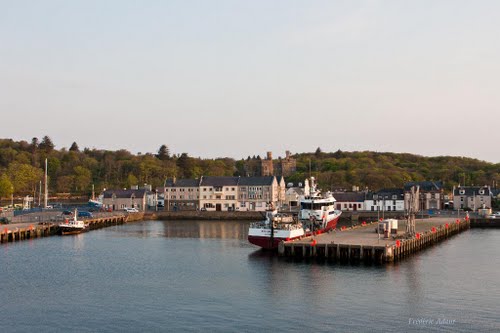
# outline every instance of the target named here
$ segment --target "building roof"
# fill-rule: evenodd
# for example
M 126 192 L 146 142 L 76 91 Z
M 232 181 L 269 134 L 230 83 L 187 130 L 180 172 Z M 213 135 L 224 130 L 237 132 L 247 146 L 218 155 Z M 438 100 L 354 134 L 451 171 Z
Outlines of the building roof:
M 200 183 L 200 179 L 167 179 L 165 182 L 165 186 L 168 187 L 198 187 Z
M 133 196 L 136 198 L 143 198 L 148 192 L 148 191 L 144 189 L 134 190 L 130 189 L 128 190 L 105 190 L 103 193 L 103 198 L 112 198 L 114 194 L 116 198 L 130 198 Z
M 411 182 L 405 183 L 404 188 L 405 191 L 410 191 L 412 186 L 419 186 L 421 192 L 422 191 L 428 192 L 433 191 L 440 191 L 443 189 L 443 185 L 441 181 L 436 182 L 432 181 L 424 181 L 420 182 Z
M 200 186 L 237 186 L 239 181 L 240 177 L 219 177 L 207 176 L 203 176 L 199 185 Z
M 365 200 L 365 193 L 363 192 L 335 192 L 333 193 L 332 194 L 334 198 L 335 198 L 337 202 L 364 202 Z
M 403 189 L 395 188 L 389 189 L 391 188 L 387 189 L 382 189 L 373 193 L 368 193 L 366 197 L 367 199 L 372 200 L 380 200 L 384 199 L 393 200 L 393 196 L 395 195 L 397 196 L 397 200 L 403 200 L 404 198 L 404 191 Z
M 240 177 L 238 185 L 243 186 L 265 186 L 272 185 L 275 178 L 274 176 L 262 176 L 258 177 Z
M 490 195 L 493 193 L 489 190 L 491 189 L 487 186 L 470 186 L 466 187 L 462 186 L 463 187 L 456 187 L 454 190 L 454 196 L 458 196 L 463 195 L 467 196 L 482 195 Z M 480 190 L 484 190 L 484 193 L 482 194 L 479 193 Z M 460 193 L 461 190 L 465 190 L 463 194 Z

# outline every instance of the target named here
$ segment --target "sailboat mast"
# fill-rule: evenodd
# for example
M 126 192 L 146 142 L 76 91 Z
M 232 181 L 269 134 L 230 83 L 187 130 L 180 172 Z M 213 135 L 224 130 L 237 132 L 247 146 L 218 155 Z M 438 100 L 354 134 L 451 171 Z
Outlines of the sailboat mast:
M 48 193 L 47 174 L 47 170 L 48 166 L 47 157 L 45 160 L 45 167 L 44 182 L 45 186 L 44 191 L 44 208 L 47 208 L 48 204 Z

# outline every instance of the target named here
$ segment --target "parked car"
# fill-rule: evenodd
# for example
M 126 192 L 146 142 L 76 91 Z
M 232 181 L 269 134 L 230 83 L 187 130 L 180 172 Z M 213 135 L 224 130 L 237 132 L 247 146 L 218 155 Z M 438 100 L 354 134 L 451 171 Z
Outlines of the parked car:
M 500 219 L 500 212 L 495 212 L 495 213 L 488 215 L 487 218 L 494 219 Z
M 73 214 L 73 212 L 69 210 L 64 210 L 62 213 L 62 215 L 68 216 L 72 216 Z
M 130 208 L 126 207 L 124 210 L 129 213 L 135 213 L 139 212 L 138 209 L 134 208 Z
M 78 213 L 78 217 L 91 217 L 89 218 L 93 217 L 93 214 L 91 212 L 85 211 L 79 211 Z

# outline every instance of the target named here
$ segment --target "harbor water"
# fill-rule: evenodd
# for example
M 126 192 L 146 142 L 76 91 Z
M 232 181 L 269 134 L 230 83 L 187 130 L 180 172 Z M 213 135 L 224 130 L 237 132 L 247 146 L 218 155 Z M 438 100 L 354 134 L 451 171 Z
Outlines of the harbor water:
M 500 331 L 500 230 L 475 229 L 462 233 L 395 264 L 383 265 L 344 265 L 312 261 L 294 261 L 262 251 L 246 241 L 248 223 L 239 221 L 146 221 L 111 227 L 73 236 L 50 237 L 0 245 L 0 332 L 123 332 L 351 332 L 496 332 Z

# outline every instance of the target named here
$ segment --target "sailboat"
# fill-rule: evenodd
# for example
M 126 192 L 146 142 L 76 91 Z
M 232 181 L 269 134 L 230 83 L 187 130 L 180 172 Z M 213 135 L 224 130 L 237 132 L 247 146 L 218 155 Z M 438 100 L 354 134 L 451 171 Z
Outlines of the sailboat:
M 92 196 L 90 200 L 89 198 L 88 205 L 88 206 L 92 207 L 101 208 L 103 205 L 103 203 L 97 200 L 96 199 L 95 197 L 94 184 L 92 184 Z

